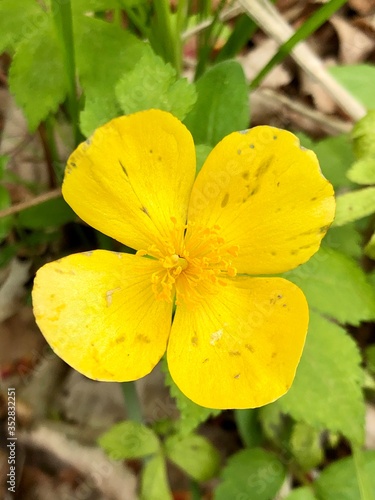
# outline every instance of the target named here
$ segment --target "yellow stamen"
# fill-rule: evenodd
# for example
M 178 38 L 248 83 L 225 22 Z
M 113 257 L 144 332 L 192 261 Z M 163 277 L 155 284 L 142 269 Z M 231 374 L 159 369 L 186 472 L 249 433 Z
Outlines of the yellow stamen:
M 234 245 L 227 245 L 220 233 L 220 227 L 216 225 L 212 227 L 201 227 L 194 224 L 190 224 L 181 228 L 184 230 L 188 229 L 187 236 L 183 242 L 176 236 L 181 234 L 181 229 L 177 224 L 176 219 L 172 217 L 173 227 L 170 240 L 158 245 L 151 245 L 147 250 L 139 250 L 136 254 L 142 256 L 149 255 L 157 259 L 160 264 L 160 270 L 155 272 L 152 277 L 152 288 L 157 299 L 171 302 L 176 292 L 176 303 L 184 303 L 191 306 L 200 302 L 203 297 L 213 293 L 217 293 L 217 285 L 226 286 L 228 281 L 222 278 L 233 278 L 238 273 L 232 263 L 232 259 L 238 255 L 239 247 Z

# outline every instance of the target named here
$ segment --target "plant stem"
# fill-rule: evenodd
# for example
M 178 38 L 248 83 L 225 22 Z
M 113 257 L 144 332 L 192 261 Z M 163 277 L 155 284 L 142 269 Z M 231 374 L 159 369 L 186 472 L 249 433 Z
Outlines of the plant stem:
M 158 26 L 158 33 L 155 33 L 162 42 L 163 44 L 163 48 L 164 58 L 174 66 L 178 76 L 180 75 L 181 71 L 182 56 L 180 35 L 176 36 L 176 31 L 173 26 L 170 8 L 170 4 L 168 0 L 155 0 L 154 4 Z
M 191 479 L 190 482 L 190 486 L 191 500 L 201 500 L 201 492 L 199 484 L 193 479 Z
M 60 2 L 57 0 L 52 0 L 53 15 L 55 20 L 58 35 L 60 39 L 64 56 L 66 72 L 68 81 L 68 103 L 69 111 L 72 122 L 74 141 L 77 146 L 80 141 L 80 137 L 78 125 L 79 115 L 79 110 L 77 98 L 76 83 L 75 74 L 76 76 L 74 46 L 72 22 L 71 0 L 64 0 L 64 2 Z
M 143 419 L 140 405 L 138 395 L 136 389 L 135 382 L 124 382 L 121 384 L 127 410 L 128 414 L 128 419 L 141 423 L 142 423 Z

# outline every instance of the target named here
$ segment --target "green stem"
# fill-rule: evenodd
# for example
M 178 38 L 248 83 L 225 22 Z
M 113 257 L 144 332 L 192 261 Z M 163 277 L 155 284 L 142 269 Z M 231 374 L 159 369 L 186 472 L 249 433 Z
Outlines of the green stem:
M 113 11 L 113 23 L 120 28 L 122 28 L 122 10 L 119 8 L 115 8 Z
M 68 103 L 69 111 L 72 122 L 73 132 L 76 146 L 80 141 L 80 135 L 78 126 L 79 116 L 79 110 L 76 87 L 76 75 L 75 62 L 74 45 L 72 19 L 71 0 L 65 0 L 61 2 L 57 0 L 52 0 L 52 7 L 58 35 L 60 39 L 63 51 L 68 82 Z
M 252 81 L 250 86 L 253 90 L 257 87 L 273 67 L 285 59 L 285 58 L 299 42 L 305 40 L 314 32 L 333 14 L 342 6 L 346 3 L 346 0 L 331 0 L 316 11 L 314 13 L 294 34 L 294 35 L 280 46 L 277 52 Z
M 191 479 L 190 482 L 190 486 L 191 500 L 201 500 L 201 492 L 199 484 L 193 479 Z
M 56 178 L 59 184 L 61 184 L 63 179 L 64 171 L 64 167 L 61 162 L 59 156 L 55 139 L 54 131 L 53 120 L 52 116 L 50 114 L 45 121 L 45 125 L 46 137 L 50 152 L 51 156 L 53 170 Z
M 163 50 L 166 60 L 172 64 L 177 72 L 177 76 L 179 76 L 181 72 L 182 58 L 181 42 L 179 34 L 177 36 L 172 24 L 172 20 L 169 0 L 155 0 L 154 5 L 157 18 L 159 31 L 158 36 L 163 43 Z
M 142 20 L 138 14 L 132 10 L 132 8 L 125 5 L 123 5 L 123 9 L 125 12 L 130 22 L 133 23 L 134 27 L 137 28 L 143 38 L 149 38 L 150 34 L 150 30 Z
M 357 445 L 352 444 L 352 450 L 353 456 L 360 493 L 360 500 L 372 500 L 373 498 L 372 488 L 370 482 L 369 476 L 366 470 L 365 466 L 365 462 L 361 448 Z
M 138 395 L 136 389 L 135 382 L 123 382 L 121 385 L 127 409 L 128 415 L 128 419 L 141 423 L 143 422 L 143 419 L 140 405 Z
M 220 14 L 225 5 L 225 0 L 221 0 L 215 12 L 210 25 L 204 32 L 205 39 L 199 51 L 199 60 L 196 68 L 195 75 L 194 79 L 196 80 L 203 74 L 205 69 L 207 65 L 208 60 L 213 48 L 215 43 L 215 39 L 213 36 L 213 32 L 220 19 Z

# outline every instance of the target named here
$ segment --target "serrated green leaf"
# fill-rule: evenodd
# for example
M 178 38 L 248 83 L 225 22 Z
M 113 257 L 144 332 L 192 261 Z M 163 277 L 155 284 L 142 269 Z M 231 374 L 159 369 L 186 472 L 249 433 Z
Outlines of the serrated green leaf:
M 41 121 L 47 118 L 48 114 L 56 111 L 60 103 L 64 101 L 68 87 L 61 49 L 57 39 L 51 16 L 46 17 L 46 23 L 42 23 L 38 30 L 32 33 L 19 44 L 13 58 L 9 73 L 9 84 L 10 90 L 14 96 L 17 104 L 21 107 L 27 119 L 30 131 L 35 131 Z
M 95 129 L 116 117 L 121 115 L 121 110 L 119 105 L 113 95 L 103 96 L 98 97 L 94 88 L 93 90 L 88 91 L 85 96 L 85 105 L 83 110 L 80 114 L 80 128 L 83 134 L 88 137 L 93 133 Z
M 118 460 L 144 457 L 158 452 L 160 446 L 159 441 L 155 433 L 149 428 L 144 425 L 134 421 L 124 421 L 115 425 L 107 432 L 99 438 L 98 443 L 104 449 L 111 459 Z
M 359 159 L 369 156 L 374 157 L 375 155 L 375 110 L 370 110 L 364 117 L 355 124 L 351 133 L 353 144 L 353 149 L 356 156 Z
M 195 89 L 195 85 L 191 83 L 185 78 L 180 78 L 170 87 L 167 98 L 168 100 L 168 107 L 167 111 L 169 111 L 182 121 L 187 114 L 193 107 L 197 99 L 197 94 Z
M 150 48 L 149 48 L 132 70 L 124 74 L 116 86 L 116 96 L 123 112 L 127 114 L 148 109 L 155 108 L 171 112 L 178 118 L 182 120 L 190 110 L 196 101 L 196 94 L 194 86 L 185 79 L 176 81 L 176 73 L 174 69 L 170 64 L 166 64 L 161 57 L 154 54 Z
M 244 129 L 249 126 L 249 104 L 248 89 L 244 73 L 240 64 L 234 61 L 224 61 L 211 68 L 197 81 L 196 86 L 198 96 L 196 104 L 186 118 L 184 122 L 192 134 L 196 144 L 216 145 L 223 137 L 234 131 Z
M 210 479 L 218 473 L 220 465 L 220 454 L 211 444 L 207 439 L 199 435 L 192 434 L 184 436 L 175 435 L 168 438 L 165 442 L 165 452 L 167 457 L 194 479 L 198 481 L 205 481 Z
M 17 220 L 18 225 L 30 229 L 44 229 L 48 227 L 56 227 L 61 226 L 71 221 L 75 220 L 77 216 L 63 198 L 55 198 L 57 199 L 52 199 L 21 211 L 18 215 Z
M 357 478 L 355 464 L 352 457 L 349 457 L 335 462 L 327 467 L 323 471 L 314 484 L 317 496 L 321 500 L 355 500 L 364 498 L 361 493 Z M 375 451 L 365 451 L 363 454 L 365 472 L 367 474 L 373 493 L 375 490 Z
M 367 64 L 353 64 L 355 65 L 332 66 L 327 69 L 340 83 L 368 109 L 375 108 L 375 97 L 373 83 L 375 79 L 375 66 Z
M 285 273 L 284 276 L 295 283 L 304 291 L 310 307 L 343 323 L 357 325 L 362 321 L 370 320 L 375 318 L 375 295 L 374 291 L 368 282 L 365 274 L 354 260 L 338 251 L 322 246 L 318 253 L 313 256 L 309 261 L 292 271 Z
M 321 433 L 303 422 L 297 422 L 293 428 L 290 440 L 290 449 L 295 459 L 301 468 L 307 471 L 316 467 L 324 460 L 324 455 L 321 444 Z
M 306 135 L 299 132 L 295 134 L 299 137 L 302 146 L 315 152 L 318 158 L 323 175 L 331 182 L 335 189 L 353 186 L 353 183 L 347 178 L 346 173 L 354 161 L 354 156 L 349 136 L 345 134 L 339 136 L 326 138 L 318 142 L 313 141 Z
M 34 33 L 36 28 L 40 29 L 40 25 L 44 23 L 45 19 L 45 14 L 35 0 L 1 0 L 0 7 L 0 54 L 9 48 L 13 50 L 20 41 L 29 37 L 31 33 Z
M 172 495 L 168 484 L 165 460 L 161 454 L 157 454 L 157 455 L 148 460 L 143 469 L 141 483 L 141 500 L 172 500 Z
M 235 410 L 234 413 L 238 431 L 241 438 L 244 444 L 249 448 L 254 447 L 260 445 L 263 439 L 260 422 L 259 420 L 258 409 L 247 409 L 245 410 Z
M 319 430 L 326 429 L 341 433 L 354 442 L 361 443 L 364 437 L 364 423 L 365 407 L 361 387 L 363 379 L 363 372 L 360 366 L 361 358 L 358 350 L 354 342 L 341 327 L 327 320 L 315 313 L 310 313 L 310 320 L 309 331 L 303 354 L 292 386 L 287 394 L 278 400 L 278 404 L 283 411 L 291 415 L 294 419 L 302 421 Z
M 358 260 L 362 255 L 362 242 L 363 238 L 354 223 L 349 223 L 344 226 L 336 227 L 331 227 L 328 232 L 322 243 L 323 245 L 339 251 Z
M 355 183 L 364 185 L 375 184 L 375 156 L 373 157 L 368 156 L 361 159 L 355 162 L 349 170 L 347 174 L 348 178 Z
M 296 489 L 295 489 L 284 499 L 287 500 L 318 500 L 316 496 L 314 494 L 311 488 L 307 487 L 301 487 Z
M 176 424 L 180 435 L 185 435 L 189 434 L 197 427 L 211 416 L 215 416 L 221 413 L 221 410 L 210 409 L 199 406 L 185 396 L 173 381 L 167 366 L 165 358 L 162 363 L 162 369 L 165 374 L 165 384 L 169 387 L 171 396 L 175 398 L 177 407 L 180 413 L 180 418 Z
M 336 226 L 340 226 L 345 224 L 362 218 L 375 212 L 375 187 L 370 187 L 351 192 L 341 195 L 336 198 L 336 213 L 333 225 Z
M 128 32 L 113 24 L 98 19 L 82 16 L 76 16 L 74 20 L 74 28 L 76 56 L 76 62 L 80 79 L 86 98 L 84 110 L 81 114 L 81 131 L 88 136 L 97 128 L 121 113 L 114 91 L 115 86 L 122 75 L 126 72 L 131 70 L 139 60 L 146 49 L 147 45 Z
M 7 236 L 12 226 L 13 218 L 10 216 L 0 218 L 0 242 Z M 7 208 L 11 205 L 11 199 L 8 190 L 4 187 L 0 185 L 0 210 Z
M 280 488 L 285 478 L 285 470 L 283 464 L 272 454 L 262 449 L 256 448 L 241 451 L 229 457 L 228 464 L 223 470 L 222 474 L 223 482 L 219 484 L 214 494 L 214 500 L 242 499 L 261 500 L 269 500 L 274 497 Z

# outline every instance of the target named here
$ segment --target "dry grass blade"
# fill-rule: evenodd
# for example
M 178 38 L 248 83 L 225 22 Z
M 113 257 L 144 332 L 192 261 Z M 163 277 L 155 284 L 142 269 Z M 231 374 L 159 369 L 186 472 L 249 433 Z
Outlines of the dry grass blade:
M 300 67 L 312 78 L 319 82 L 322 86 L 340 107 L 343 110 L 350 116 L 353 121 L 356 121 L 363 117 L 366 113 L 364 106 L 356 99 L 329 74 L 319 58 L 315 54 L 305 42 L 301 42 L 292 50 L 291 55 Z M 295 32 L 272 4 L 264 0 L 238 0 L 250 17 L 254 19 L 262 30 L 263 30 L 271 37 L 281 44 L 290 38 Z

